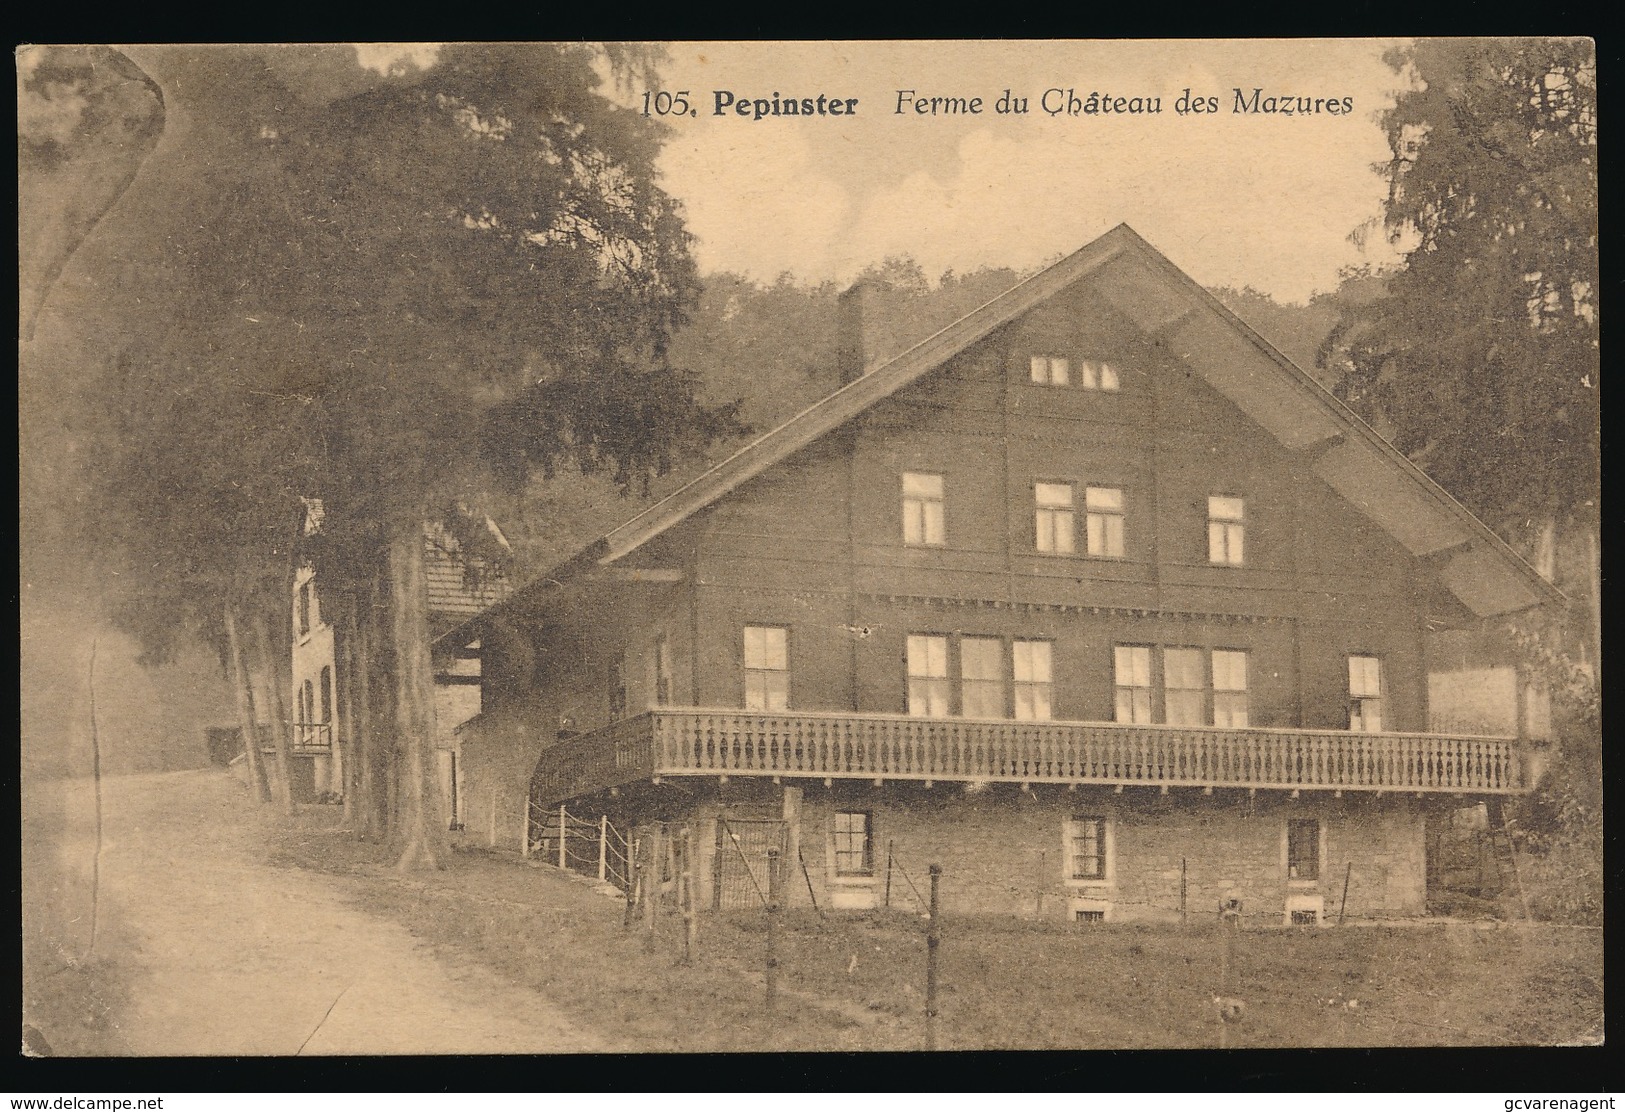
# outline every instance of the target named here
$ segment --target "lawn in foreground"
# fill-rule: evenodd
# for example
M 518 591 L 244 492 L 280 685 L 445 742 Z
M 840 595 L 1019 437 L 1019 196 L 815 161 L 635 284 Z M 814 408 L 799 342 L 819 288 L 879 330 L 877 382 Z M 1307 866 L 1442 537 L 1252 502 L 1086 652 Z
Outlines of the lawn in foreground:
M 1216 919 L 1179 926 L 1091 925 L 947 916 L 942 924 L 938 1045 L 944 1049 L 1133 1049 L 1137 1048 L 1534 1045 L 1598 1041 L 1602 1030 L 1602 932 L 1544 924 L 1483 927 L 1452 925 L 1245 930 L 1234 937 L 1229 962 Z M 786 912 L 777 927 L 779 1001 L 771 1016 L 764 1007 L 765 915 L 748 912 L 701 916 L 692 961 L 682 965 L 681 922 L 666 914 L 651 938 L 640 923 L 624 926 L 622 904 L 575 876 L 502 854 L 457 853 L 446 870 L 402 877 L 383 867 L 379 851 L 334 828 L 331 811 L 314 810 L 279 837 L 276 861 L 341 874 L 350 895 L 365 908 L 403 923 L 449 962 L 478 962 L 537 991 L 626 1049 L 657 1051 L 912 1050 L 924 1045 L 924 920 L 902 911 L 818 916 L 811 911 Z M 1222 1032 L 1214 997 L 1242 1000 L 1242 1015 Z M 944 905 L 951 908 L 952 883 L 944 883 Z

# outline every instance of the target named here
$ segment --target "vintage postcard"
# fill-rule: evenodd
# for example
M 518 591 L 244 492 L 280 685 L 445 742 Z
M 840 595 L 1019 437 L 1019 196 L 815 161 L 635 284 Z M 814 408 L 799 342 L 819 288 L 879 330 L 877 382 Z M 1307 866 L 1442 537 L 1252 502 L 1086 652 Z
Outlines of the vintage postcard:
M 19 49 L 23 1048 L 28 1056 L 263 1056 L 1598 1045 L 1602 1039 L 1596 63 L 1589 39 L 542 43 L 27 46 Z

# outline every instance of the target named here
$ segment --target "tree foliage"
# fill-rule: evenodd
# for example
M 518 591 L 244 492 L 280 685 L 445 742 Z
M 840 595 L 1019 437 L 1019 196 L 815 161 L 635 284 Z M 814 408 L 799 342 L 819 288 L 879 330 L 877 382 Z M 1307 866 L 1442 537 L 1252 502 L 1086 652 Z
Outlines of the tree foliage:
M 1403 265 L 1387 277 L 1385 294 L 1348 312 L 1326 348 L 1327 362 L 1341 373 L 1340 394 L 1364 415 L 1383 418 L 1397 446 L 1482 517 L 1504 528 L 1552 521 L 1584 524 L 1595 520 L 1599 472 L 1596 76 L 1593 48 L 1586 40 L 1425 40 L 1389 54 L 1388 63 L 1414 80 L 1382 119 L 1393 158 L 1378 168 L 1390 186 L 1384 220 L 1387 235 L 1406 249 Z

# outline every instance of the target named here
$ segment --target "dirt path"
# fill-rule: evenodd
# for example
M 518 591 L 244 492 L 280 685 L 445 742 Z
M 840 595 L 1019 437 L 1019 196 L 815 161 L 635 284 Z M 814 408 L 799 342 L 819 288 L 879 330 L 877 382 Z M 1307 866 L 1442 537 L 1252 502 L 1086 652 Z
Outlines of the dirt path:
M 403 927 L 360 912 L 343 900 L 332 878 L 260 864 L 254 857 L 252 827 L 241 818 L 243 788 L 224 771 L 200 771 L 110 778 L 105 784 L 102 877 L 103 921 L 116 920 L 119 935 L 139 938 L 131 1002 L 116 1020 L 128 1052 L 143 1055 L 287 1055 L 555 1053 L 617 1049 L 573 1024 L 538 994 L 479 968 L 452 968 L 438 960 Z

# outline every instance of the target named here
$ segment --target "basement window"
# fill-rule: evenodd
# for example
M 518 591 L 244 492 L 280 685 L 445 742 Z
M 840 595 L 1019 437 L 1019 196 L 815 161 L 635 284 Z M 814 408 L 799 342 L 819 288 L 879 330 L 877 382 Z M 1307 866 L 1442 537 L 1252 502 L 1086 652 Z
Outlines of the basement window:
M 1104 910 L 1092 910 L 1080 909 L 1075 912 L 1075 921 L 1081 923 L 1103 923 L 1105 920 L 1105 914 Z

